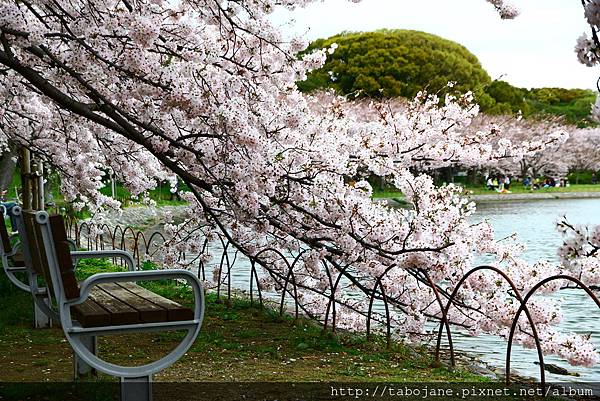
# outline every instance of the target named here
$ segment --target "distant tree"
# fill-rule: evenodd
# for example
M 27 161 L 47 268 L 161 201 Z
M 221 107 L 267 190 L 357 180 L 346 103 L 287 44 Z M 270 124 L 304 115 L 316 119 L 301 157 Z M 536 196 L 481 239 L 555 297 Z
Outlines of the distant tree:
M 583 127 L 597 125 L 590 117 L 591 104 L 595 103 L 596 94 L 593 90 L 575 89 L 553 88 L 536 88 L 530 90 L 526 95 L 526 100 L 530 114 L 535 115 L 546 114 L 563 116 L 566 122 Z
M 484 110 L 490 114 L 511 114 L 521 112 L 524 114 L 529 114 L 529 107 L 525 100 L 527 94 L 525 90 L 515 87 L 504 81 L 497 80 L 488 85 L 485 89 L 485 94 L 489 95 L 494 101 L 488 105 L 484 105 Z
M 329 54 L 323 67 L 310 73 L 306 81 L 297 83 L 300 89 L 306 91 L 329 87 L 341 94 L 354 94 L 358 97 L 395 97 L 400 96 L 411 98 L 426 87 L 431 91 L 445 90 L 448 82 L 456 82 L 455 89 L 459 92 L 474 91 L 482 88 L 492 81 L 475 56 L 459 44 L 428 33 L 406 30 L 381 30 L 381 31 L 361 33 L 344 33 L 325 39 L 320 39 L 312 43 L 305 53 L 337 44 L 338 48 L 333 54 Z
M 600 146 L 600 129 L 596 128 L 575 129 L 571 134 L 569 140 L 562 148 L 565 153 L 570 173 L 573 174 L 576 184 L 579 184 L 580 176 L 582 172 L 590 172 L 600 170 L 600 154 L 598 150 Z
M 297 83 L 300 90 L 306 92 L 332 87 L 338 94 L 351 94 L 355 97 L 389 98 L 398 97 L 412 98 L 423 89 L 445 93 L 447 82 L 457 82 L 453 88 L 457 93 L 473 92 L 477 103 L 485 114 L 506 115 L 521 113 L 524 117 L 550 115 L 562 116 L 567 123 L 584 127 L 596 124 L 589 118 L 591 105 L 596 99 L 593 91 L 581 89 L 547 88 L 526 89 L 516 87 L 505 81 L 499 80 L 492 81 L 475 56 L 459 44 L 428 33 L 406 30 L 383 30 L 372 32 L 344 33 L 315 41 L 300 55 L 309 54 L 318 49 L 326 49 L 334 44 L 338 46 L 335 52 L 329 53 L 323 67 L 312 71 L 305 80 Z

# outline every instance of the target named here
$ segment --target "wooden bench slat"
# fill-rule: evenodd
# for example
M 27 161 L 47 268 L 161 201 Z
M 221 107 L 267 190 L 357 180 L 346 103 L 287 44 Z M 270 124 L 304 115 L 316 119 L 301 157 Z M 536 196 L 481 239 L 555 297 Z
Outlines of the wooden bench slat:
M 71 307 L 71 311 L 76 320 L 80 323 L 82 327 L 94 327 L 107 326 L 111 324 L 111 316 L 107 311 L 91 299 L 88 299 L 81 304 Z
M 0 211 L 0 240 L 1 246 L 2 246 L 5 253 L 9 253 L 11 250 L 11 246 L 10 239 L 5 220 L 4 212 Z
M 99 285 L 103 290 L 132 308 L 138 311 L 140 320 L 147 323 L 156 322 L 166 322 L 168 318 L 168 314 L 166 309 L 149 301 L 146 299 L 122 287 L 115 283 L 108 283 Z
M 137 295 L 167 310 L 168 316 L 168 321 L 172 321 L 193 320 L 194 314 L 192 310 L 173 301 L 163 297 L 133 283 L 119 283 L 120 286 Z
M 100 288 L 96 287 L 90 293 L 90 299 L 91 299 L 107 311 L 110 315 L 112 325 L 119 325 L 139 323 L 139 315 L 137 311 Z
M 24 267 L 25 265 L 24 255 L 21 253 L 17 253 L 11 257 L 12 265 L 18 267 Z
M 84 327 L 93 327 L 142 323 L 193 320 L 193 311 L 173 301 L 163 297 L 133 283 L 106 283 L 92 289 L 89 298 L 83 303 L 70 308 L 74 318 Z

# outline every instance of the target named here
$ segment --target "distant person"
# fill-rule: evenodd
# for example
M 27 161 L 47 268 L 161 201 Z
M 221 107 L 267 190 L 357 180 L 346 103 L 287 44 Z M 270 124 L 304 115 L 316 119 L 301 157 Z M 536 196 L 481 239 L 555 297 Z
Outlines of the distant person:
M 488 177 L 487 180 L 486 185 L 488 190 L 493 190 L 494 188 L 493 181 L 491 177 Z
M 175 186 L 170 189 L 170 201 L 175 201 L 173 200 L 181 201 L 181 198 L 179 190 L 179 179 L 178 179 L 175 185 Z
M 596 174 L 595 171 L 592 175 L 592 177 L 591 181 L 593 185 L 599 184 L 598 183 L 598 179 Z
M 529 188 L 532 184 L 532 180 L 531 177 L 526 177 L 523 181 L 523 185 L 525 188 Z
M 556 182 L 553 177 L 552 179 L 551 177 L 545 179 L 543 187 L 546 188 L 552 188 L 556 186 Z
M 510 187 L 511 181 L 509 177 L 510 176 L 505 176 L 504 181 L 504 189 L 508 191 L 510 190 Z

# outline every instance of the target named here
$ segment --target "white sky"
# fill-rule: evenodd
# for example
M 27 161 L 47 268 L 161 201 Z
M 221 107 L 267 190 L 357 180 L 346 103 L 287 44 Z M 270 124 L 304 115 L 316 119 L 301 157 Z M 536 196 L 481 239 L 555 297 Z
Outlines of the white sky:
M 580 0 L 512 0 L 522 13 L 514 20 L 501 20 L 491 5 L 483 0 L 362 0 L 361 4 L 343 0 L 326 0 L 308 7 L 291 12 L 283 9 L 275 11 L 271 18 L 277 24 L 282 26 L 286 33 L 303 35 L 310 40 L 332 36 L 343 31 L 370 31 L 384 28 L 393 29 L 411 29 L 429 32 L 462 44 L 478 57 L 483 66 L 494 80 L 504 74 L 503 79 L 518 87 L 543 87 L 594 88 L 600 72 L 600 68 L 589 68 L 578 63 L 574 50 L 576 40 L 584 31 L 589 34 Z M 292 27 L 286 22 L 291 19 L 295 20 Z

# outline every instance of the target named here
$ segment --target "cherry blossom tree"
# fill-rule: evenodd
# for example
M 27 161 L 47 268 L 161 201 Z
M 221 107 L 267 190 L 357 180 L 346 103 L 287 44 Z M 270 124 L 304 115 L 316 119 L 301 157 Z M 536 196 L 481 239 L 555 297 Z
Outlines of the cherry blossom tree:
M 524 119 L 512 116 L 498 116 L 478 115 L 471 124 L 470 129 L 477 130 L 483 127 L 495 127 L 496 136 L 490 136 L 488 140 L 492 143 L 496 143 L 500 138 L 509 139 L 513 145 L 530 150 L 516 158 L 499 158 L 482 167 L 523 179 L 527 177 L 536 178 L 543 176 L 548 176 L 556 178 L 564 178 L 567 174 L 583 171 L 598 170 L 600 166 L 600 156 L 597 150 L 600 143 L 600 131 L 596 128 L 579 128 L 565 123 L 562 119 L 554 117 L 546 117 L 542 119 Z
M 277 6 L 292 8 L 308 5 L 312 0 L 213 1 L 29 0 L 0 0 L 0 129 L 5 140 L 25 146 L 52 163 L 61 173 L 65 196 L 97 210 L 118 206 L 116 201 L 99 193 L 103 176 L 110 170 L 135 194 L 142 194 L 162 180 L 180 178 L 191 190 L 182 195 L 191 203 L 184 222 L 165 226 L 172 238 L 166 246 L 166 265 L 177 263 L 177 251 L 199 251 L 205 240 L 221 234 L 238 250 L 264 267 L 262 284 L 296 296 L 304 313 L 323 321 L 334 293 L 340 326 L 364 329 L 369 300 L 386 300 L 394 307 L 390 314 L 397 336 L 418 337 L 426 332 L 426 321 L 442 317 L 436 294 L 446 299 L 460 278 L 471 269 L 477 254 L 495 255 L 496 263 L 525 291 L 542 278 L 562 270 L 545 262 L 530 265 L 519 259 L 520 247 L 510 241 L 495 241 L 489 223 L 469 224 L 475 206 L 459 196 L 459 188 L 452 185 L 436 188 L 428 174 L 414 174 L 414 167 L 442 168 L 458 162 L 477 165 L 508 157 L 519 158 L 531 151 L 502 138 L 494 146 L 489 139 L 492 130 L 467 131 L 478 111 L 469 94 L 442 99 L 423 93 L 400 110 L 376 105 L 371 119 L 344 112 L 348 106 L 342 98 L 331 103 L 323 114 L 312 111 L 311 101 L 298 92 L 294 84 L 323 63 L 328 48 L 298 59 L 295 55 L 307 45 L 301 37 L 287 41 L 269 21 L 268 14 Z M 485 273 L 472 276 L 461 292 L 448 319 L 472 331 L 506 335 L 511 322 L 507 318 L 519 307 L 508 285 Z M 544 351 L 558 354 L 572 362 L 589 365 L 598 361 L 592 345 L 586 337 L 558 334 L 553 328 L 560 319 L 558 308 L 542 300 L 532 300 L 532 315 L 544 340 Z M 364 178 L 367 174 L 389 177 L 413 205 L 412 209 L 391 209 L 371 201 L 372 188 Z M 267 246 L 304 255 L 293 276 L 297 295 L 283 285 L 289 273 L 284 265 L 258 253 Z M 516 337 L 527 346 L 532 342 L 531 330 L 524 320 Z M 498 0 L 489 0 L 505 18 L 516 16 L 515 10 Z M 347 287 L 364 296 L 357 298 L 343 296 Z
M 577 129 L 571 132 L 569 139 L 561 149 L 566 153 L 564 157 L 571 173 L 576 173 L 583 171 L 598 171 L 600 168 L 600 152 L 597 151 L 600 149 L 600 129 L 596 128 L 586 128 L 582 129 Z
M 566 150 L 572 146 L 569 142 L 574 128 L 565 125 L 560 119 L 547 117 L 543 120 L 534 120 L 512 119 L 504 128 L 502 135 L 509 139 L 516 144 L 527 144 L 536 150 L 513 160 L 500 162 L 498 167 L 502 170 L 523 179 L 529 176 L 534 179 L 544 175 L 559 178 L 565 177 L 569 171 L 569 162 Z M 549 138 L 557 132 L 564 132 L 564 139 L 551 146 L 545 146 Z

